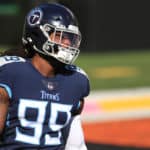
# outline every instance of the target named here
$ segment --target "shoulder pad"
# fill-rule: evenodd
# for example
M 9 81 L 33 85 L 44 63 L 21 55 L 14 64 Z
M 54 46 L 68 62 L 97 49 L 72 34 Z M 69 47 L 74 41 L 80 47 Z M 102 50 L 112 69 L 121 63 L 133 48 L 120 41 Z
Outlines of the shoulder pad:
M 74 65 L 66 65 L 66 69 L 73 71 L 78 72 L 86 76 L 87 78 L 88 76 L 84 70 L 79 67 L 78 67 Z
M 26 60 L 24 58 L 16 56 L 2 56 L 4 57 L 0 57 L 0 66 L 7 65 L 5 64 L 16 62 L 25 62 Z

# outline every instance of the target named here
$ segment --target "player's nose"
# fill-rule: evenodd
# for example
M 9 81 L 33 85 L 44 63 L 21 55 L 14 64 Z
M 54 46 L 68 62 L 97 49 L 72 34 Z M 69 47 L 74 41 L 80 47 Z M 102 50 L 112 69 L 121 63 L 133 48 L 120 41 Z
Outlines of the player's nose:
M 69 47 L 70 45 L 71 47 L 71 43 L 69 39 L 68 38 L 64 38 L 63 40 L 62 38 L 62 46 L 65 48 Z

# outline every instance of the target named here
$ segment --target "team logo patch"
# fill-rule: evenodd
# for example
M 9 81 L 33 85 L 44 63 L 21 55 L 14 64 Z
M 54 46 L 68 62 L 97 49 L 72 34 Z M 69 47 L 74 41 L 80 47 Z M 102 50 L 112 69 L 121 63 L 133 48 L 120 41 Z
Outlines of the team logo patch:
M 28 14 L 27 20 L 29 25 L 31 26 L 35 26 L 39 24 L 40 24 L 43 14 L 41 10 L 42 9 L 37 8 L 33 10 Z

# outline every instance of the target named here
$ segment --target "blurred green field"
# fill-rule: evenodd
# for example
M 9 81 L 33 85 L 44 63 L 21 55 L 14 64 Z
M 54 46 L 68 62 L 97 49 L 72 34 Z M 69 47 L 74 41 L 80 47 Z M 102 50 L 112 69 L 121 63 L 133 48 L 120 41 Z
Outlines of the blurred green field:
M 91 90 L 106 89 L 130 88 L 139 87 L 145 87 L 150 86 L 150 50 L 139 50 L 137 51 L 118 52 L 104 53 L 93 53 L 81 54 L 76 62 L 76 64 L 85 70 L 89 77 L 91 85 Z
M 88 74 L 90 81 L 91 86 L 91 90 L 97 90 L 118 89 L 125 88 L 146 87 L 150 87 L 150 50 L 145 50 L 131 51 L 127 50 L 129 51 L 112 52 L 106 53 L 81 53 L 78 58 L 76 62 L 76 66 L 77 65 L 83 69 Z M 0 51 L 3 49 L 7 49 L 7 47 L 2 47 L 1 46 Z

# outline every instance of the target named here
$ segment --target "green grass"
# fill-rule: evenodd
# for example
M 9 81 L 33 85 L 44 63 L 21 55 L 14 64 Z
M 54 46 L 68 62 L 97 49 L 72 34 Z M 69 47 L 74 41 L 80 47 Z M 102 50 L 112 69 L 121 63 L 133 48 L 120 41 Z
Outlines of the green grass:
M 9 15 L 14 16 L 12 15 L 17 15 L 20 11 L 19 5 L 15 4 L 10 4 L 12 3 L 8 4 L 0 4 L 0 15 Z
M 129 51 L 125 52 L 125 51 L 121 52 L 101 53 L 81 53 L 78 58 L 76 62 L 76 65 L 80 66 L 83 70 L 85 70 L 89 77 L 90 82 L 91 86 L 91 90 L 98 90 L 98 89 L 102 90 L 123 88 L 127 88 L 144 87 L 149 86 L 150 88 L 150 50 L 140 50 L 136 51 Z M 0 50 L 4 49 L 8 49 L 4 46 L 0 48 Z
M 89 77 L 91 85 L 91 89 L 93 90 L 100 89 L 107 89 L 122 88 L 126 88 L 143 87 L 150 86 L 150 51 L 146 50 L 148 51 L 140 50 L 142 51 L 122 52 L 116 53 L 118 52 L 110 53 L 99 53 L 81 54 L 76 62 L 77 65 L 84 69 L 87 73 Z

